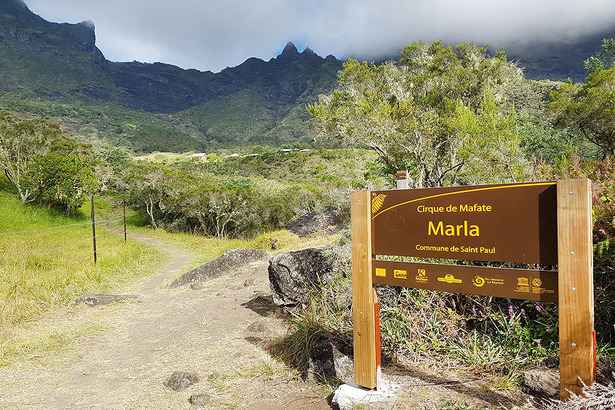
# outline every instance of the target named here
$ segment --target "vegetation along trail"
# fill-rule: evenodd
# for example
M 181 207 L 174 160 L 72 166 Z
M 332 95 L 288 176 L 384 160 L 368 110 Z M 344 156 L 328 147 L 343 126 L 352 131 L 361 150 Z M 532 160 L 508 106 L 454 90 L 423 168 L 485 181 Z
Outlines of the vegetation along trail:
M 277 408 L 291 404 L 293 408 L 328 408 L 318 391 L 301 381 L 294 372 L 270 357 L 255 341 L 270 338 L 284 327 L 278 318 L 264 317 L 242 305 L 259 293 L 268 292 L 267 262 L 259 262 L 206 283 L 202 289 L 167 289 L 166 285 L 175 277 L 184 272 L 189 260 L 188 255 L 176 247 L 151 238 L 132 236 L 138 240 L 157 246 L 170 254 L 170 261 L 156 273 L 133 290 L 139 301 L 123 302 L 106 306 L 87 307 L 81 304 L 71 321 L 98 320 L 104 329 L 71 350 L 56 357 L 35 357 L 28 361 L 0 369 L 3 386 L 0 396 L 0 408 L 183 408 L 189 407 L 189 397 L 199 395 L 206 408 Z M 186 390 L 177 392 L 162 385 L 174 371 L 186 371 L 197 375 L 200 381 Z M 249 326 L 256 322 L 261 326 Z

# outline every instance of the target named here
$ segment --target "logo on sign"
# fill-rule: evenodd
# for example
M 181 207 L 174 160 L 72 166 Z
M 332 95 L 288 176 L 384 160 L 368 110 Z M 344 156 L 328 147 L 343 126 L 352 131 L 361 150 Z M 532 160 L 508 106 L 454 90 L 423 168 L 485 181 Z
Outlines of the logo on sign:
M 477 275 L 474 279 L 473 282 L 474 286 L 478 287 L 482 287 L 485 283 L 485 278 L 482 277 Z
M 397 279 L 407 279 L 407 271 L 405 270 L 394 270 L 394 277 Z
M 443 277 L 439 277 L 438 280 L 438 281 L 443 282 L 450 284 L 455 283 L 462 283 L 462 280 L 460 279 L 455 278 L 454 275 L 450 274 L 448 274 Z
M 417 270 L 417 274 L 415 277 L 415 282 L 420 283 L 428 283 L 428 279 L 427 274 L 425 269 L 418 268 L 420 269 Z
M 372 214 L 376 214 L 382 207 L 384 203 L 384 201 L 387 195 L 383 194 L 378 194 L 380 195 L 375 196 L 372 201 Z

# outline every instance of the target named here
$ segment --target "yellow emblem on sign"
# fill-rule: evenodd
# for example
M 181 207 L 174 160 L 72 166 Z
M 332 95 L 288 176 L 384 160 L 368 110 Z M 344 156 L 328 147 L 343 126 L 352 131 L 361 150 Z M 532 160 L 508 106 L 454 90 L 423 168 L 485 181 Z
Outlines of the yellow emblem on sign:
M 476 275 L 473 281 L 473 284 L 477 287 L 481 287 L 486 283 L 485 278 L 482 277 L 477 275 L 477 277 Z
M 386 269 L 382 268 L 376 268 L 376 276 L 382 277 L 386 277 Z
M 407 279 L 407 271 L 405 270 L 394 270 L 394 277 L 398 279 Z
M 387 195 L 383 194 L 379 194 L 372 199 L 372 214 L 374 214 L 378 212 L 382 207 L 384 203 L 384 201 Z
M 462 283 L 462 280 L 460 279 L 455 278 L 454 275 L 450 274 L 448 274 L 443 277 L 440 277 L 439 276 L 438 281 L 443 282 L 445 282 L 449 284 L 456 283 Z

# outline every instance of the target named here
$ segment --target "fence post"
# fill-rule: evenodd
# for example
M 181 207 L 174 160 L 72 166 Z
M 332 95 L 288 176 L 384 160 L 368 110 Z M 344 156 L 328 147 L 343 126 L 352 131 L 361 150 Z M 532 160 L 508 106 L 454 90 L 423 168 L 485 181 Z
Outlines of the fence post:
M 125 199 L 123 199 L 123 220 L 124 236 L 124 240 L 126 243 L 127 239 L 127 235 L 126 222 L 126 214 Z
M 375 291 L 372 280 L 372 247 L 371 224 L 371 200 L 369 191 L 351 192 L 352 278 L 353 319 L 354 363 L 354 380 L 357 385 L 372 389 L 377 387 L 378 378 L 377 373 L 376 315 L 375 308 Z
M 95 220 L 94 205 L 94 197 L 92 194 L 91 199 L 91 216 L 92 224 L 93 238 L 94 262 L 96 265 L 97 259 L 96 236 Z
M 595 381 L 594 297 L 593 282 L 592 210 L 591 197 L 591 184 L 589 179 L 576 179 L 557 181 L 558 254 L 559 333 L 560 339 L 560 395 L 563 400 L 567 400 L 571 392 L 578 395 L 582 393 L 583 384 L 590 385 Z

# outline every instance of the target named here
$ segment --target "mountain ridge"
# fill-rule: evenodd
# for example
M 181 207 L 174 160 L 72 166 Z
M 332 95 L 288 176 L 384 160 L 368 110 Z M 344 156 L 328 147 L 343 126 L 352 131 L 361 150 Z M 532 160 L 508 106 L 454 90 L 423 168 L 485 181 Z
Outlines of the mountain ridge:
M 158 113 L 173 113 L 202 104 L 217 98 L 228 96 L 244 88 L 259 88 L 273 102 L 283 106 L 294 103 L 306 91 L 308 80 L 313 80 L 311 71 L 317 71 L 322 65 L 330 67 L 329 73 L 333 76 L 341 67 L 341 62 L 319 57 L 312 50 L 307 49 L 300 53 L 292 42 L 288 43 L 282 53 L 266 62 L 253 57 L 238 66 L 227 68 L 218 73 L 181 68 L 167 63 L 109 62 L 95 45 L 95 27 L 91 21 L 74 24 L 48 22 L 31 12 L 22 0 L 0 0 L 0 46 L 27 53 L 34 53 L 53 61 L 45 67 L 61 66 L 64 61 L 68 72 L 71 66 L 94 71 L 82 84 L 82 88 L 70 92 L 81 92 L 92 97 L 119 103 L 130 107 Z M 26 77 L 21 85 L 41 91 Z M 291 81 L 291 76 L 299 77 L 305 84 L 300 86 L 297 81 Z M 10 84 L 3 83 L 0 75 L 0 86 L 7 88 Z M 313 90 L 315 95 L 325 89 Z M 97 79 L 104 79 L 101 85 Z
M 111 138 L 139 150 L 159 149 L 164 135 L 182 142 L 177 146 L 201 149 L 211 142 L 221 143 L 270 142 L 274 144 L 299 141 L 308 135 L 306 124 L 309 119 L 304 107 L 335 88 L 342 62 L 331 55 L 321 57 L 308 47 L 300 53 L 292 42 L 288 42 L 280 54 L 268 60 L 252 57 L 234 67 L 228 67 L 217 73 L 182 68 L 168 63 L 116 62 L 108 61 L 96 45 L 95 26 L 90 20 L 74 24 L 49 22 L 31 12 L 23 0 L 0 0 L 0 93 L 31 93 L 37 97 L 78 106 L 72 111 L 79 111 L 84 103 L 71 101 L 97 101 L 132 110 L 126 117 L 143 117 L 138 125 L 116 114 L 111 125 L 103 124 L 98 119 L 93 126 L 96 138 Z M 537 46 L 524 56 L 512 53 L 508 56 L 526 68 L 526 77 L 540 78 L 584 80 L 583 61 L 600 48 L 598 35 L 573 44 Z M 151 132 L 152 122 L 156 122 L 159 143 L 147 145 L 147 133 Z M 86 121 L 80 118 L 59 119 L 68 123 Z M 156 115 L 155 119 L 148 119 L 140 111 Z

